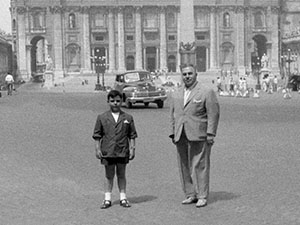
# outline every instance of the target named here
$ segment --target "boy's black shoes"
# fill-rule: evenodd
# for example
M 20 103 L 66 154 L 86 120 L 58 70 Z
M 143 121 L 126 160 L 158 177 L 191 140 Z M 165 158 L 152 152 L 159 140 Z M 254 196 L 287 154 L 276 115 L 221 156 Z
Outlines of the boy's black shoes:
M 110 200 L 104 200 L 101 206 L 101 209 L 106 209 L 112 206 L 112 204 Z
M 124 200 L 120 200 L 120 206 L 127 208 L 131 207 L 131 205 L 130 205 L 128 200 L 126 199 L 122 199 Z

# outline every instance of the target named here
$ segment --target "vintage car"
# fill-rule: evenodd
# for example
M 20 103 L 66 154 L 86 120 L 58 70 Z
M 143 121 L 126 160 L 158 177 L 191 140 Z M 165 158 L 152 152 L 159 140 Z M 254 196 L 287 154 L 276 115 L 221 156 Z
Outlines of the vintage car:
M 292 89 L 292 91 L 299 91 L 300 89 L 300 75 L 293 74 L 289 79 L 288 86 L 288 87 Z
M 149 103 L 156 103 L 159 108 L 163 108 L 164 102 L 167 98 L 166 92 L 163 87 L 157 87 L 154 83 L 152 79 L 151 74 L 147 71 L 128 71 L 121 74 L 117 74 L 114 86 L 114 88 L 122 93 L 123 97 L 123 101 L 127 108 L 131 108 L 133 104 L 138 103 L 143 103 L 146 107 L 149 106 Z

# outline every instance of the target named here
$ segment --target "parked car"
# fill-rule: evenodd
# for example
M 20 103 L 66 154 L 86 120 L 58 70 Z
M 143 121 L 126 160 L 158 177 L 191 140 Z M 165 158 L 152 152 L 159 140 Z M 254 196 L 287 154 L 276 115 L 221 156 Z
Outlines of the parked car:
M 289 79 L 288 87 L 289 87 L 293 90 L 291 91 L 296 91 L 300 90 L 300 75 L 292 75 Z
M 167 98 L 166 92 L 164 88 L 156 86 L 152 79 L 150 72 L 141 70 L 142 71 L 133 70 L 135 71 L 128 71 L 124 73 L 116 75 L 115 83 L 114 88 L 122 93 L 123 97 L 123 101 L 127 108 L 131 108 L 133 104 L 139 103 L 143 103 L 147 107 L 151 103 L 157 104 L 158 108 L 163 108 L 164 102 Z

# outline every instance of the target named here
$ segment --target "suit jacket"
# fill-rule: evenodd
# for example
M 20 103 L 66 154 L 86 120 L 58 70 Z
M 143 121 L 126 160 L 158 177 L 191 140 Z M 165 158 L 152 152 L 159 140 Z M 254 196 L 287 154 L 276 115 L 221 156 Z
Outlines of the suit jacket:
M 101 151 L 104 157 L 129 157 L 129 139 L 133 139 L 137 137 L 137 133 L 135 127 L 133 117 L 125 112 L 121 111 L 117 122 L 116 123 L 111 113 L 111 111 L 108 111 L 100 115 L 98 115 L 93 134 L 93 139 L 97 140 L 101 140 Z
M 211 135 L 216 136 L 218 123 L 219 119 L 220 109 L 217 97 L 214 91 L 203 86 L 198 82 L 192 90 L 189 96 L 185 105 L 184 104 L 184 85 L 178 89 L 178 91 L 173 93 L 170 108 L 170 137 L 174 137 L 175 142 L 179 141 L 181 135 L 184 128 L 186 136 L 189 141 L 201 141 L 206 140 L 208 134 Z

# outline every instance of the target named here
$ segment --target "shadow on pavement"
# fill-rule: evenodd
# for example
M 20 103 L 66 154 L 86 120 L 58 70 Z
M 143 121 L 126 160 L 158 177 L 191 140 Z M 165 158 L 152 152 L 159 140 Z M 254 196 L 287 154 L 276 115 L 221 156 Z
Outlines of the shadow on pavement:
M 238 195 L 236 194 L 223 191 L 219 191 L 221 192 L 210 192 L 209 199 L 209 203 L 213 203 L 218 201 L 222 201 L 231 200 L 237 198 L 238 198 L 242 195 Z
M 132 203 L 136 204 L 145 202 L 152 201 L 155 199 L 157 199 L 157 197 L 156 196 L 146 195 L 142 195 L 144 196 L 134 197 L 129 197 L 128 199 L 130 203 Z M 117 202 L 119 202 L 118 200 Z

